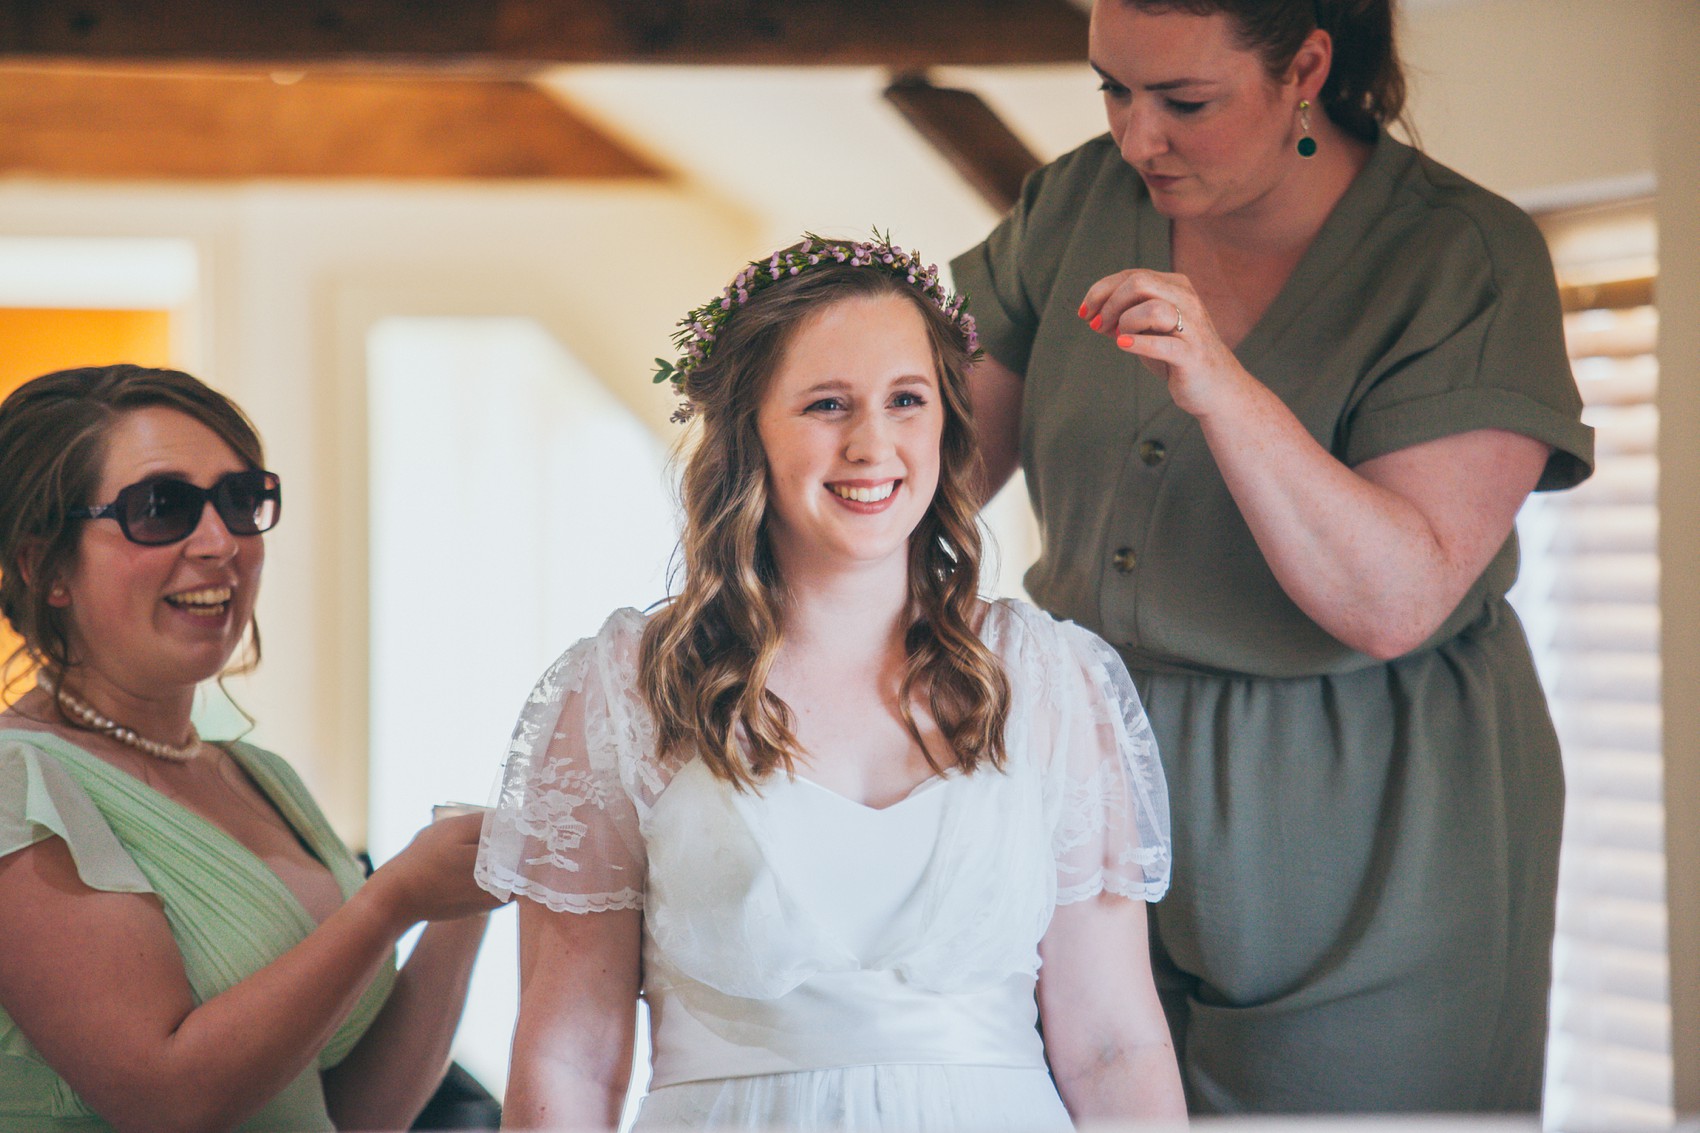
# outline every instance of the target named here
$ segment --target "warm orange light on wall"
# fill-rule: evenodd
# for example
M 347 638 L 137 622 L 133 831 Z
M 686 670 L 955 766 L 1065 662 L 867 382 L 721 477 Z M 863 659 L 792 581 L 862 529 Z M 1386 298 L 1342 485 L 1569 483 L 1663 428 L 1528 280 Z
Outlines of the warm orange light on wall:
M 170 312 L 155 310 L 115 310 L 0 308 L 0 399 L 31 378 L 57 369 L 122 362 L 159 366 L 171 364 Z M 0 662 L 11 656 L 19 641 L 0 619 Z

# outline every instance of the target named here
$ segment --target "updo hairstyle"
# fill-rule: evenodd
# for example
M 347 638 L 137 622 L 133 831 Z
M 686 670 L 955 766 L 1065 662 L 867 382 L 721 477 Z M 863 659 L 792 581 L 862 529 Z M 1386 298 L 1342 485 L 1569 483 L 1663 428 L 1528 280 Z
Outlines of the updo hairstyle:
M 1258 52 L 1270 77 L 1277 80 L 1286 73 L 1305 37 L 1316 27 L 1328 32 L 1334 44 L 1331 70 L 1316 101 L 1339 127 L 1362 141 L 1374 141 L 1379 128 L 1401 120 L 1406 98 L 1405 80 L 1395 45 L 1395 16 L 1393 0 L 1123 0 L 1146 12 L 1178 11 L 1202 17 L 1222 12 L 1232 21 L 1242 48 Z

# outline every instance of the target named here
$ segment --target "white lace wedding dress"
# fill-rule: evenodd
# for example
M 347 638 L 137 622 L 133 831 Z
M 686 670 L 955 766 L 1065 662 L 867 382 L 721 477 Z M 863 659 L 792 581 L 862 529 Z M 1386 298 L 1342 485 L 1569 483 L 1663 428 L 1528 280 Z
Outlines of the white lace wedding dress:
M 659 762 L 635 676 L 644 615 L 623 609 L 546 671 L 522 712 L 477 864 L 480 884 L 570 913 L 643 909 L 643 990 L 652 1022 L 653 1075 L 637 1128 L 1021 1130 L 1069 1129 L 1069 1121 L 1048 1076 L 1035 1023 L 1039 945 L 1055 906 L 1108 892 L 1154 902 L 1168 886 L 1169 847 L 1166 791 L 1149 726 L 1120 658 L 1094 635 L 1021 603 L 998 602 L 988 610 L 981 636 L 1005 665 L 1012 685 L 1005 769 L 934 777 L 886 809 L 869 809 L 800 777 L 776 774 L 756 792 L 734 790 L 698 760 Z

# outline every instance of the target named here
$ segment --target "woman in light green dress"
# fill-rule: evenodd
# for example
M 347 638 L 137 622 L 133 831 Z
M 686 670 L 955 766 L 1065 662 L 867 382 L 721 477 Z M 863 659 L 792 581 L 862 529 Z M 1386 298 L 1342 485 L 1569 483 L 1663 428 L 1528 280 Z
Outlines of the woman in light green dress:
M 490 902 L 471 880 L 480 819 L 472 815 L 435 824 L 367 881 L 289 766 L 249 745 L 200 742 L 189 717 L 196 685 L 221 673 L 251 628 L 265 540 L 281 506 L 278 477 L 264 470 L 258 436 L 234 404 L 181 372 L 118 366 L 64 371 L 27 382 L 0 405 L 0 610 L 20 636 L 35 682 L 0 718 L 0 1131 L 197 1128 L 291 1130 L 406 1128 L 440 1081 Z M 392 960 L 397 937 L 419 921 L 432 921 L 399 976 Z
M 1562 792 L 1559 752 L 1523 633 L 1503 596 L 1516 575 L 1515 513 L 1530 490 L 1566 488 L 1589 474 L 1593 448 L 1564 352 L 1556 288 L 1540 234 L 1520 211 L 1387 135 L 1402 96 L 1388 0 L 1099 0 L 1092 13 L 1090 59 L 1102 80 L 1111 131 L 1036 173 L 999 229 L 952 265 L 990 357 L 975 371 L 975 410 L 993 488 L 1022 460 L 1045 542 L 1027 589 L 1046 610 L 1089 626 L 1121 651 L 1151 716 L 1172 794 L 1175 884 L 1153 919 L 1154 952 L 1191 1106 L 1198 1112 L 1528 1110 L 1539 1107 Z

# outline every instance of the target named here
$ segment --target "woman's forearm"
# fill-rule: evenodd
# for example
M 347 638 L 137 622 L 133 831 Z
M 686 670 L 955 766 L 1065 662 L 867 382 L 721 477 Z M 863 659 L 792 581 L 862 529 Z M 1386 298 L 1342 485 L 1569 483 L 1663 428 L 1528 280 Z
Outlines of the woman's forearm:
M 1075 1123 L 1112 1122 L 1185 1122 L 1186 1108 L 1172 1047 L 1167 1043 L 1130 1046 L 1116 1045 L 1093 1053 L 1095 1057 L 1064 1066 L 1052 1065 L 1058 1092 Z
M 1348 467 L 1322 446 L 1276 394 L 1247 372 L 1217 333 L 1190 280 L 1181 275 L 1133 269 L 1106 276 L 1089 287 L 1080 313 L 1088 325 L 1165 376 L 1173 403 L 1198 421 L 1216 464 L 1267 563 L 1287 595 L 1318 625 L 1348 646 L 1385 660 L 1419 646 L 1444 622 L 1508 538 L 1518 509 L 1537 482 L 1550 450 L 1545 443 L 1504 430 L 1481 428 L 1420 442 Z
M 537 1057 L 521 1058 L 517 1049 L 503 1104 L 503 1127 L 517 1129 L 614 1130 L 618 1125 L 630 1071 L 611 1077 L 587 1073 L 577 1065 Z
M 630 909 L 591 913 L 554 912 L 528 899 L 518 902 L 521 992 L 504 1107 L 505 1128 L 613 1129 L 618 1122 L 632 1067 L 641 963 L 641 912 Z
M 324 1075 L 329 1112 L 339 1129 L 400 1129 L 409 1127 L 437 1088 L 448 1063 L 450 1046 L 462 1014 L 475 960 L 488 923 L 487 915 L 429 924 L 413 949 L 384 1008 L 348 1057 Z
M 1547 446 L 1524 436 L 1487 430 L 1446 437 L 1349 468 L 1322 447 L 1274 393 L 1246 374 L 1242 386 L 1220 411 L 1200 415 L 1201 427 L 1229 490 L 1284 592 L 1316 623 L 1346 645 L 1382 659 L 1397 656 L 1421 644 L 1446 619 L 1509 535 L 1517 509 L 1534 485 L 1546 460 Z
M 304 940 L 271 964 L 189 1012 L 164 1042 L 156 1068 L 141 1091 L 145 1098 L 130 1096 L 115 1123 L 120 1129 L 133 1116 L 139 1128 L 228 1128 L 246 1117 L 310 1066 L 351 1011 L 404 929 L 379 901 L 355 896 Z

